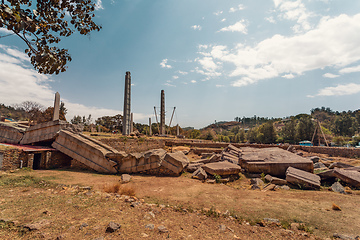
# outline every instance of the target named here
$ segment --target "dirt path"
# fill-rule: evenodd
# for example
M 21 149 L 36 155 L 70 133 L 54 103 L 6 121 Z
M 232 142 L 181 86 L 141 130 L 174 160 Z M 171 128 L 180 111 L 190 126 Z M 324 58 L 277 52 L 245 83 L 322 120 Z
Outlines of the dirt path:
M 296 222 L 303 222 L 308 226 L 314 229 L 314 234 L 324 237 L 331 237 L 333 233 L 354 234 L 360 234 L 360 207 L 359 209 L 360 196 L 357 191 L 352 194 L 346 195 L 325 191 L 308 191 L 296 190 L 284 191 L 286 190 L 264 192 L 256 190 L 247 190 L 247 178 L 235 183 L 233 187 L 217 184 L 208 184 L 192 179 L 188 176 L 172 177 L 138 176 L 132 176 L 132 180 L 128 185 L 135 189 L 137 197 L 143 198 L 148 202 L 177 205 L 196 209 L 211 208 L 217 209 L 222 212 L 229 211 L 235 212 L 241 217 L 249 221 L 257 221 L 264 218 L 276 218 L 289 223 Z M 52 176 L 56 182 L 62 183 L 88 185 L 92 186 L 96 189 L 101 190 L 104 185 L 117 183 L 119 180 L 119 176 L 107 175 L 68 171 L 35 171 L 36 175 L 43 176 Z M 331 210 L 332 203 L 339 205 L 342 210 L 338 211 Z

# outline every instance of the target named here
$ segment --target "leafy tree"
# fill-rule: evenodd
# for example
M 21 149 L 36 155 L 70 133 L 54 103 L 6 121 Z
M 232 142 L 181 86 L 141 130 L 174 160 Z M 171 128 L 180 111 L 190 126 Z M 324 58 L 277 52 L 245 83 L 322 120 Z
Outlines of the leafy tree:
M 10 0 L 6 1 L 2 0 L 0 8 L 0 27 L 4 27 L 11 31 L 24 41 L 28 47 L 25 51 L 30 58 L 32 64 L 39 73 L 50 74 L 63 72 L 66 71 L 66 66 L 67 62 L 72 60 L 67 49 L 59 48 L 55 45 L 60 43 L 62 37 L 68 37 L 76 31 L 83 35 L 87 35 L 94 30 L 98 31 L 102 28 L 93 22 L 95 8 L 95 4 L 90 0 L 48 0 L 44 1 L 40 0 L 35 1 L 29 0 Z
M 276 133 L 272 121 L 270 121 L 263 124 L 258 128 L 257 139 L 258 142 L 267 144 L 274 143 L 276 142 L 277 136 L 276 138 Z
M 310 116 L 305 114 L 301 116 L 300 117 L 298 121 L 300 122 L 297 124 L 296 131 L 296 139 L 299 141 L 307 140 L 311 140 L 314 132 L 315 128 L 313 121 L 312 121 Z
M 111 116 L 105 116 L 98 118 L 95 122 L 96 124 L 101 126 L 108 130 L 109 131 L 117 130 L 120 131 L 122 130 L 122 115 L 118 114 L 119 115 Z
M 246 137 L 247 135 L 246 139 L 247 137 L 248 142 L 253 143 L 257 142 L 257 132 L 255 128 L 251 128 L 253 129 L 249 129 L 249 132 L 248 130 Z
M 199 137 L 201 133 L 200 130 L 195 129 L 193 130 L 192 130 L 190 134 L 190 138 L 195 139 Z
M 291 121 L 286 122 L 284 127 L 283 128 L 281 132 L 282 136 L 284 142 L 291 143 L 293 144 L 296 143 L 296 121 L 293 119 L 289 120 Z
M 343 136 L 353 136 L 355 132 L 358 128 L 358 124 L 355 118 L 350 116 L 349 114 L 345 114 L 344 116 L 337 116 L 333 124 L 333 129 L 332 129 L 335 134 Z

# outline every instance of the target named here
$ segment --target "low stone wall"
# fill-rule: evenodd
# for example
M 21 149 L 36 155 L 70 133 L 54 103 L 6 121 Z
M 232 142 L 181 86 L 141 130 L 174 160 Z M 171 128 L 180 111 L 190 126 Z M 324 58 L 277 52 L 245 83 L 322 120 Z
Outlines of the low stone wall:
M 147 151 L 147 150 L 163 148 L 165 147 L 165 141 L 161 139 L 134 139 L 128 138 L 124 139 L 114 138 L 102 138 L 104 139 L 100 139 L 100 141 L 114 148 L 119 151 L 125 151 L 126 153 L 143 152 Z
M 46 169 L 50 169 L 66 167 L 70 167 L 71 165 L 72 158 L 58 151 L 53 151 L 51 152 L 47 152 L 48 156 L 50 154 L 49 159 L 48 157 L 49 161 L 46 164 Z
M 296 145 L 298 146 L 293 146 L 297 149 L 299 149 L 308 152 L 313 153 L 328 154 L 329 156 L 338 157 L 355 158 L 359 158 L 360 156 L 360 148 L 351 148 L 337 147 L 333 147 L 313 146 L 302 146 Z
M 16 149 L 11 149 L 7 150 L 4 150 L 0 151 L 0 155 L 1 153 L 3 157 L 2 164 L 0 170 L 12 170 L 20 167 L 20 161 L 24 158 L 20 156 L 22 152 L 23 151 Z

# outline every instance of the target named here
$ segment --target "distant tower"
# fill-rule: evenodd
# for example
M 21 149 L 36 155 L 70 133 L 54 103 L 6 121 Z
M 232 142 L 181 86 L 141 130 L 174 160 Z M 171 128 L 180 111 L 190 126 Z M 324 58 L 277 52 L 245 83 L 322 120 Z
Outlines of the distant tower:
M 126 71 L 125 82 L 124 100 L 123 119 L 123 129 L 122 134 L 125 135 L 130 135 L 131 113 L 131 75 L 129 71 L 127 73 Z
M 161 105 L 160 122 L 160 135 L 165 135 L 165 95 L 164 90 L 161 90 Z

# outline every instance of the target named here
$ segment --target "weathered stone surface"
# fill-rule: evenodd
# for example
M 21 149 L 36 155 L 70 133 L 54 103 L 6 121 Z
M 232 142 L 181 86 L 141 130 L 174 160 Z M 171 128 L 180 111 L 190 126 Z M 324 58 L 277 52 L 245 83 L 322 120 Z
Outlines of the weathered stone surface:
M 354 187 L 360 188 L 360 172 L 356 171 L 349 170 L 337 168 L 335 168 L 334 171 L 334 176 L 338 178 L 345 182 Z
M 335 192 L 345 194 L 345 188 L 338 182 L 334 182 L 336 183 L 332 184 L 331 189 L 334 193 Z
M 126 183 L 130 182 L 131 178 L 132 177 L 128 174 L 122 174 L 121 177 L 121 181 L 122 183 Z
M 0 142 L 5 143 L 17 144 L 20 143 L 21 139 L 22 139 L 25 131 L 26 131 L 27 127 L 17 124 L 1 122 L 0 125 Z
M 265 186 L 264 185 L 263 191 L 271 191 L 275 189 L 276 185 L 274 184 L 270 184 L 272 183 L 268 184 Z
M 158 231 L 161 233 L 165 233 L 169 232 L 165 226 L 162 225 L 158 227 Z
M 217 174 L 218 175 L 224 176 L 228 175 L 237 174 L 240 172 L 241 168 L 241 167 L 232 163 L 225 161 L 221 161 L 223 162 L 218 162 L 205 164 L 205 165 L 201 167 L 208 173 L 213 175 Z
M 46 226 L 50 225 L 50 221 L 46 219 L 44 219 L 40 221 L 35 223 L 30 224 L 26 224 L 22 227 L 28 229 L 30 231 L 40 230 L 42 228 Z
M 260 187 L 263 187 L 265 185 L 263 181 L 261 180 L 263 179 L 257 178 L 253 178 L 250 180 L 250 184 L 252 185 L 256 185 Z
M 154 230 L 155 228 L 154 224 L 147 224 L 145 227 L 145 228 L 150 230 Z
M 193 164 L 201 163 L 204 164 L 216 162 L 222 161 L 221 159 L 221 155 L 219 154 L 214 154 L 209 158 L 205 159 L 201 159 L 196 161 L 190 162 Z
M 291 167 L 289 167 L 286 172 L 286 181 L 295 185 L 300 185 L 307 188 L 320 188 L 320 177 L 314 174 L 298 169 Z
M 191 173 L 194 172 L 200 167 L 204 165 L 204 163 L 194 163 L 190 162 L 188 166 L 186 168 L 187 171 Z
M 279 178 L 275 177 L 272 177 L 271 181 L 269 182 L 276 185 L 286 185 L 287 183 L 288 182 L 284 179 Z
M 124 173 L 133 173 L 146 171 L 156 169 L 160 167 L 163 160 L 167 152 L 163 149 L 154 149 L 141 153 L 131 153 L 126 156 L 119 161 L 118 160 L 118 164 L 117 168 L 119 172 Z
M 189 164 L 189 160 L 183 152 L 179 151 L 178 152 L 172 153 L 167 153 L 161 164 L 161 166 L 167 168 L 177 174 L 181 173 L 185 167 Z
M 172 148 L 172 153 L 179 152 L 177 151 L 182 151 L 186 156 L 190 151 L 191 150 L 190 147 L 181 146 L 177 146 Z
M 290 190 L 290 187 L 286 185 L 284 185 L 280 187 L 282 190 Z
M 276 147 L 272 148 L 256 149 L 258 148 L 243 147 L 245 148 L 241 148 L 242 152 L 239 162 L 241 167 L 247 170 L 247 172 L 254 173 L 263 173 L 272 175 L 280 177 L 285 176 L 286 171 L 288 167 L 292 167 L 306 171 L 313 172 L 313 163 L 310 159 L 304 158 L 285 150 Z
M 322 162 L 318 162 L 314 164 L 314 169 L 325 168 L 327 168 L 326 165 L 325 166 Z
M 329 169 L 331 170 L 327 170 L 316 174 L 317 175 L 322 179 L 320 180 L 327 180 L 325 179 L 335 178 L 334 171 L 333 169 Z
M 287 149 L 287 151 L 294 153 L 296 153 L 296 150 L 294 146 L 290 145 Z
M 116 231 L 120 229 L 121 227 L 121 225 L 117 223 L 111 221 L 108 225 L 106 229 L 106 232 L 111 233 Z
M 336 167 L 337 168 L 347 168 L 354 167 L 354 166 L 347 164 L 339 162 L 334 162 L 336 163 L 332 163 L 329 167 L 329 169 L 332 169 Z
M 91 168 L 99 172 L 112 173 L 116 173 L 117 171 L 115 167 L 116 163 L 106 158 L 106 154 L 110 153 L 117 153 L 117 150 L 111 148 L 111 147 L 104 144 L 96 140 L 82 134 L 78 134 L 65 130 L 61 130 L 52 145 L 56 149 Z
M 315 163 L 319 162 L 320 158 L 317 156 L 313 156 L 309 158 L 312 162 L 313 160 L 313 163 Z
M 192 174 L 192 178 L 198 179 L 200 180 L 204 180 L 208 178 L 206 177 L 208 177 L 206 172 L 205 171 L 201 166 L 200 168 L 199 168 Z

